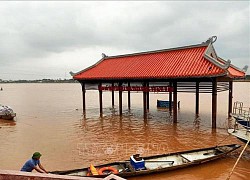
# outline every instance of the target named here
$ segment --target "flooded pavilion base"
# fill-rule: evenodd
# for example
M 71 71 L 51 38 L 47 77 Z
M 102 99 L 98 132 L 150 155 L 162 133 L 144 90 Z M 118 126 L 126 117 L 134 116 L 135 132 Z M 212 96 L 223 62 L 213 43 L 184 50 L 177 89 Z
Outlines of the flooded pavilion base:
M 111 109 L 110 93 L 103 93 L 103 116 L 100 118 L 98 102 L 92 100 L 99 94 L 94 91 L 90 91 L 86 97 L 86 103 L 88 104 L 85 115 L 82 114 L 82 105 L 80 88 L 80 84 L 7 84 L 3 85 L 5 90 L 0 93 L 1 103 L 9 105 L 14 109 L 17 114 L 15 121 L 0 120 L 0 169 L 19 170 L 27 159 L 36 151 L 40 151 L 43 155 L 41 159 L 42 164 L 50 171 L 71 169 L 85 167 L 91 164 L 98 164 L 121 160 L 129 159 L 132 154 L 139 153 L 143 156 L 207 147 L 216 145 L 236 143 L 243 145 L 240 141 L 227 133 L 228 122 L 227 115 L 227 101 L 228 93 L 221 93 L 218 97 L 218 111 L 217 130 L 211 129 L 211 96 L 206 94 L 202 95 L 200 103 L 200 117 L 196 120 L 194 111 L 195 107 L 194 103 L 195 95 L 186 93 L 179 94 L 177 99 L 181 101 L 181 107 L 178 111 L 178 122 L 174 124 L 168 110 L 160 109 L 156 108 L 157 99 L 167 99 L 166 94 L 150 94 L 151 102 L 148 115 L 145 120 L 143 116 L 142 101 L 142 95 L 138 93 L 131 93 L 131 111 L 126 110 L 126 102 L 124 102 L 123 115 L 119 116 L 117 105 Z M 202 165 L 170 172 L 141 177 L 129 178 L 138 180 L 147 179 L 218 179 L 226 179 L 240 153 L 240 150 L 231 154 L 225 158 L 217 161 Z M 231 179 L 248 179 L 249 175 L 250 157 L 250 149 L 247 148 L 233 174 Z M 250 87 L 250 83 L 235 83 L 234 88 L 234 100 L 244 101 L 248 105 L 250 104 L 249 99 L 245 95 L 247 91 Z M 124 92 L 124 100 L 126 95 Z

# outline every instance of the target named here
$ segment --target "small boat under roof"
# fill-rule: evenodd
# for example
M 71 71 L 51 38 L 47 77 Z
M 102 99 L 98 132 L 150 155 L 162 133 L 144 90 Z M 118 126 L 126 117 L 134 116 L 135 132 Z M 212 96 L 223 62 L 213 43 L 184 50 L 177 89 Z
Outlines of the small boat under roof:
M 158 100 L 157 98 L 157 108 L 169 108 L 170 104 L 170 101 L 164 100 Z M 180 109 L 180 101 L 178 101 L 177 104 L 178 109 Z M 175 102 L 171 101 L 171 105 L 173 108 L 174 103 Z
M 222 158 L 227 154 L 239 148 L 241 146 L 240 145 L 234 144 L 219 146 L 186 151 L 171 153 L 159 155 L 144 157 L 143 158 L 139 157 L 139 160 L 135 155 L 130 157 L 130 160 L 118 162 L 109 163 L 96 166 L 90 165 L 92 166 L 86 168 L 69 170 L 61 171 L 54 171 L 49 173 L 55 174 L 86 177 L 84 176 L 93 177 L 105 177 L 112 173 L 113 173 L 121 177 L 127 177 L 145 175 L 155 173 L 164 172 L 168 171 L 187 167 L 203 163 Z

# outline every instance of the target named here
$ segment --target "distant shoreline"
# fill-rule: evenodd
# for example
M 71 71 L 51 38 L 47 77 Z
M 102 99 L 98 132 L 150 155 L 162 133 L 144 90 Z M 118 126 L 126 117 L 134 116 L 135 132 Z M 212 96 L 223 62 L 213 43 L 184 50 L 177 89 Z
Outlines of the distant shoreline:
M 0 79 L 0 84 L 15 83 L 77 83 L 79 82 L 73 79 L 65 79 L 63 80 L 59 79 L 55 80 L 51 79 L 43 79 L 41 80 L 3 80 L 1 81 Z
M 15 83 L 78 83 L 78 81 L 73 79 L 56 80 L 48 79 L 44 79 L 40 80 L 8 80 L 0 81 L 0 84 Z M 245 79 L 243 80 L 233 80 L 233 82 L 250 82 L 250 79 Z
M 235 80 L 232 82 L 250 82 L 250 80 Z

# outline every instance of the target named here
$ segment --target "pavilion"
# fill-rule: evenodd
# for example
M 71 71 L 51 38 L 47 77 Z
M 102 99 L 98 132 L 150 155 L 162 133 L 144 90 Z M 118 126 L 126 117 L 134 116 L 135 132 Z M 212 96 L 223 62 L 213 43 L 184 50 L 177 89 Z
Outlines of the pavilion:
M 222 58 L 218 56 L 213 45 L 217 38 L 215 35 L 206 41 L 199 44 L 174 48 L 151 51 L 120 55 L 116 56 L 108 56 L 102 53 L 102 59 L 93 65 L 77 73 L 71 73 L 74 79 L 80 82 L 82 87 L 83 111 L 85 112 L 86 106 L 85 99 L 87 87 L 92 84 L 98 84 L 99 98 L 100 114 L 102 114 L 102 91 L 111 91 L 112 95 L 112 106 L 114 106 L 114 91 L 119 91 L 119 114 L 122 115 L 122 92 L 127 90 L 128 96 L 128 107 L 130 110 L 130 92 L 135 91 L 141 91 L 143 94 L 143 109 L 145 114 L 149 109 L 149 92 L 169 92 L 170 111 L 173 111 L 173 122 L 177 123 L 177 93 L 184 92 L 195 93 L 196 100 L 195 101 L 195 113 L 199 115 L 199 93 L 211 93 L 212 97 L 212 128 L 216 128 L 217 104 L 217 92 L 229 91 L 228 100 L 228 116 L 230 116 L 232 109 L 233 79 L 244 79 L 247 66 L 242 69 L 237 68 L 236 66 L 232 65 L 230 60 L 226 61 Z M 173 100 L 173 109 L 171 104 Z M 138 84 L 135 86 L 131 85 L 133 84 Z

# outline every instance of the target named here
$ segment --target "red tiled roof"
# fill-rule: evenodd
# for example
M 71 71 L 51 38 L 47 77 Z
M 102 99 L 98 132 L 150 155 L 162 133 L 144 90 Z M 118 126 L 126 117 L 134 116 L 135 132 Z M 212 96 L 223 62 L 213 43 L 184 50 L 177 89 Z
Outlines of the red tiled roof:
M 210 61 L 204 57 L 204 53 L 208 47 L 208 44 L 201 44 L 199 45 L 179 48 L 148 52 L 127 55 L 106 57 L 94 65 L 74 75 L 73 78 L 79 80 L 103 80 L 110 79 L 108 80 L 117 79 L 159 79 L 178 78 L 205 77 L 209 77 L 222 76 L 227 74 L 227 71 L 218 66 Z M 242 76 L 244 73 L 238 71 L 230 66 L 229 71 L 232 76 Z
M 228 69 L 227 68 L 228 74 L 228 76 L 232 78 L 241 78 L 245 76 L 245 72 L 242 71 L 235 67 L 236 66 L 230 65 Z M 225 60 L 219 57 L 218 59 L 221 63 L 225 64 L 226 62 Z
M 230 77 L 235 78 L 240 78 L 245 76 L 245 73 L 241 71 L 238 70 L 232 66 L 231 65 L 228 69 L 229 75 Z

